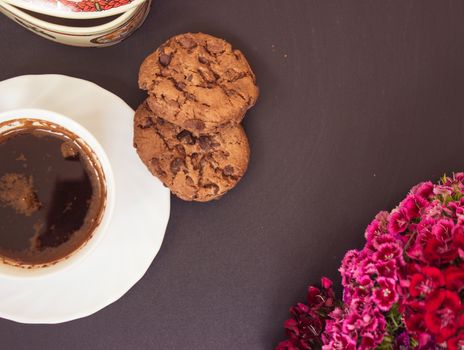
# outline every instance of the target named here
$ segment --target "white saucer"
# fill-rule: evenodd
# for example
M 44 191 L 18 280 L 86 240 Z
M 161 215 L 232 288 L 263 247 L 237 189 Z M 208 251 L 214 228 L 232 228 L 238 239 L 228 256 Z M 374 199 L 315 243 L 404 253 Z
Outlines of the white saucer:
M 148 172 L 137 156 L 132 146 L 133 118 L 134 111 L 118 97 L 94 84 L 83 80 L 59 75 L 27 75 L 0 82 L 0 112 L 22 108 L 39 108 L 54 111 L 76 120 L 90 131 L 99 140 L 106 152 L 113 168 L 116 187 L 116 201 L 112 221 L 103 239 L 88 258 L 68 270 L 39 279 L 25 280 L 0 279 L 0 317 L 23 323 L 58 323 L 73 320 L 90 315 L 119 299 L 144 275 L 160 248 L 169 217 L 170 205 L 170 195 L 168 190 Z

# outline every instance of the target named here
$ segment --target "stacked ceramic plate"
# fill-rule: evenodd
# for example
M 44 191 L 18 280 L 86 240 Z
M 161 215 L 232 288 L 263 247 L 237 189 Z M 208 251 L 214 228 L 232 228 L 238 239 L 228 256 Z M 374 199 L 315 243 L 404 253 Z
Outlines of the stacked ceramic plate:
M 140 27 L 150 10 L 151 0 L 0 0 L 0 11 L 25 28 L 47 39 L 68 45 L 88 47 L 99 47 L 112 45 L 120 42 Z

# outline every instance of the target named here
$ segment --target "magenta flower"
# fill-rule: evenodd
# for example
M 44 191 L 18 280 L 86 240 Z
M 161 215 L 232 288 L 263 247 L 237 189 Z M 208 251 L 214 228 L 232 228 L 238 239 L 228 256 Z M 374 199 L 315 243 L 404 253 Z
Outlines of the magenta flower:
M 374 219 L 368 226 L 366 229 L 365 233 L 365 237 L 368 242 L 372 241 L 374 238 L 378 236 L 383 234 L 380 229 L 380 222 L 376 219 Z
M 416 195 L 425 199 L 428 199 L 429 197 L 433 192 L 433 188 L 434 186 L 432 182 L 428 181 L 429 182 L 423 182 L 415 186 L 411 189 L 411 193 Z
M 410 338 L 409 334 L 405 331 L 396 336 L 395 339 L 393 346 L 393 350 L 410 350 L 412 349 L 410 345 Z
M 409 220 L 411 220 L 418 217 L 419 215 L 420 206 L 423 206 L 425 201 L 420 197 L 413 195 L 408 195 L 405 200 L 402 201 L 399 206 L 399 210 L 404 213 L 405 217 Z
M 448 241 L 450 240 L 452 236 L 452 232 L 454 228 L 454 224 L 452 220 L 450 219 L 439 219 L 435 224 L 432 229 L 432 235 L 441 240 Z
M 389 311 L 393 304 L 397 302 L 399 297 L 395 287 L 396 283 L 394 279 L 381 277 L 377 281 L 378 287 L 374 292 L 374 297 L 373 301 L 377 304 L 380 310 L 385 311 Z
M 366 244 L 366 247 L 373 250 L 374 251 L 378 250 L 380 246 L 386 243 L 396 243 L 398 242 L 398 238 L 396 238 L 392 235 L 388 234 L 383 234 L 385 235 L 378 236 L 373 239 L 372 242 Z
M 347 288 L 350 284 L 353 278 L 354 272 L 357 268 L 357 264 L 359 256 L 359 252 L 356 250 L 351 250 L 346 253 L 344 258 L 342 261 L 341 268 L 340 266 L 339 271 L 341 273 L 342 281 L 342 285 Z
M 391 260 L 392 260 L 396 261 L 401 260 L 402 254 L 402 250 L 398 245 L 397 243 L 386 243 L 379 246 L 378 250 L 374 255 L 374 260 L 380 262 L 387 262 Z
M 454 174 L 454 179 L 459 182 L 464 183 L 464 172 L 458 172 Z
M 390 233 L 394 234 L 398 234 L 403 232 L 407 229 L 409 222 L 408 218 L 406 214 L 403 210 L 396 210 L 390 215 L 390 219 L 388 227 Z
M 361 342 L 358 348 L 360 350 L 367 350 L 376 349 L 377 347 L 381 342 L 381 339 L 379 342 L 378 337 L 379 336 L 374 333 L 369 333 L 365 332 L 367 333 L 363 333 L 363 335 L 361 338 Z M 383 334 L 381 338 L 382 339 L 383 338 Z
M 356 274 L 356 283 L 359 284 L 365 284 L 360 281 L 365 278 L 367 277 L 369 280 L 371 275 L 378 274 L 378 271 L 376 261 L 374 258 L 367 258 L 362 261 L 359 262 L 360 266 L 359 267 L 359 273 Z
M 321 280 L 321 282 L 322 288 L 328 291 L 332 289 L 333 283 L 330 279 L 326 277 L 322 277 Z
M 345 311 L 340 308 L 335 308 L 329 316 L 331 317 L 326 321 L 326 326 L 325 331 L 322 335 L 322 341 L 323 343 L 322 350 L 341 350 L 343 349 L 356 350 L 356 339 L 349 334 L 347 334 L 342 331 L 342 327 L 345 315 Z
M 397 265 L 395 260 L 390 260 L 388 261 L 383 261 L 379 262 L 376 266 L 377 266 L 378 275 L 384 277 L 395 279 L 397 278 Z
M 366 229 L 365 233 L 365 237 L 368 242 L 369 242 L 376 237 L 388 234 L 388 229 L 389 213 L 385 211 L 380 211 L 376 216 L 374 220 L 370 223 Z
M 416 227 L 415 232 L 415 238 L 411 240 L 409 247 L 407 249 L 406 253 L 410 258 L 419 260 L 425 262 L 424 251 L 425 246 L 429 240 L 433 237 L 432 233 L 432 229 L 436 222 L 436 219 L 426 218 L 421 221 Z
M 330 339 L 322 346 L 322 350 L 356 350 L 356 341 L 348 336 L 342 333 L 335 333 L 331 334 Z
M 453 190 L 450 186 L 444 185 L 435 185 L 433 189 L 433 193 L 438 196 L 442 196 L 443 198 L 447 198 L 451 196 L 453 192 Z
M 340 309 L 335 309 L 330 316 L 331 317 L 326 324 L 326 329 L 323 335 L 323 349 L 344 349 L 343 345 L 348 348 L 355 345 L 354 349 L 375 349 L 382 341 L 385 334 L 386 322 L 384 317 L 374 304 L 365 299 L 360 299 L 356 298 L 350 303 L 349 308 L 344 311 Z M 359 343 L 359 347 L 355 347 Z
M 442 202 L 439 200 L 435 200 L 431 202 L 430 202 L 428 206 L 423 210 L 424 212 L 423 218 L 428 219 L 438 219 L 443 216 L 443 207 L 444 209 Z

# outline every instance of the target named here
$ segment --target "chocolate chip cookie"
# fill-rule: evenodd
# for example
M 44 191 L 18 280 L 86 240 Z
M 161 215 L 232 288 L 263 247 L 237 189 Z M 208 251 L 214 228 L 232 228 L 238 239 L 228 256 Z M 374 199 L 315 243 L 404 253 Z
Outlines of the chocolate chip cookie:
M 218 198 L 234 187 L 246 171 L 250 154 L 248 141 L 243 129 L 240 125 L 227 125 L 219 132 L 208 135 L 196 136 L 190 132 L 157 116 L 150 109 L 146 100 L 137 110 L 134 119 L 134 145 L 141 159 L 152 173 L 156 176 L 180 198 L 186 200 L 203 202 Z
M 149 93 L 148 104 L 153 112 L 170 122 L 180 126 L 196 135 L 213 132 L 225 124 L 232 123 L 239 123 L 244 116 L 246 111 L 255 104 L 259 93 L 255 77 L 244 55 L 238 50 L 234 50 L 229 43 L 221 39 L 201 33 L 188 33 L 176 36 L 170 39 L 145 59 L 140 69 L 139 76 L 139 87 Z

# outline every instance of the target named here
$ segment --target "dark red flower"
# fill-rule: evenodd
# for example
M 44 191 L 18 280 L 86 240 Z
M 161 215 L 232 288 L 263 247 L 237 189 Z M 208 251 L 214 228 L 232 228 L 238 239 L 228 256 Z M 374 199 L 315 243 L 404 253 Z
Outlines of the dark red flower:
M 450 290 L 458 292 L 461 291 L 464 287 L 464 268 L 460 266 L 452 266 L 448 268 L 444 271 L 446 288 Z
M 429 338 L 424 344 L 419 345 L 419 347 L 417 347 L 413 350 L 443 350 L 443 348 L 436 344 L 436 343 L 433 339 Z M 426 334 L 423 334 L 424 337 L 427 338 Z
M 321 281 L 322 288 L 318 288 L 313 286 L 308 287 L 307 301 L 308 305 L 300 303 L 290 309 L 292 318 L 285 321 L 284 325 L 288 338 L 286 341 L 280 342 L 277 346 L 276 350 L 309 350 L 321 346 L 321 334 L 325 325 L 325 321 L 334 308 L 334 293 L 332 287 L 332 282 L 327 278 L 323 277 Z
M 460 350 L 464 349 L 464 330 L 461 330 L 454 336 L 447 340 L 447 346 L 448 350 Z
M 456 334 L 458 325 L 460 321 L 458 314 L 461 310 L 462 306 L 459 296 L 455 293 L 447 290 L 438 290 L 427 298 L 426 303 L 425 324 L 427 328 L 432 334 L 436 336 L 438 343 L 445 341 L 452 336 Z
M 326 310 L 326 314 L 330 312 L 334 305 L 334 293 L 332 287 L 332 281 L 326 277 L 322 277 L 321 281 L 322 289 L 318 288 L 314 286 L 309 286 L 307 294 L 307 303 L 310 308 L 315 309 L 325 309 L 327 308 L 331 310 Z
M 464 247 L 464 228 L 460 225 L 455 226 L 451 219 L 443 219 L 438 221 L 432 230 L 432 237 L 426 242 L 424 252 L 427 261 L 437 264 L 443 264 L 451 262 L 459 256 L 460 252 Z
M 424 297 L 435 291 L 438 288 L 445 284 L 445 278 L 442 272 L 438 268 L 432 267 L 424 267 L 420 273 L 412 274 L 409 290 L 410 295 L 413 297 L 423 296 Z
M 464 226 L 460 224 L 458 224 L 454 226 L 452 230 L 452 237 L 453 239 L 457 237 L 458 236 L 463 236 L 464 234 Z
M 287 331 L 289 338 L 297 347 L 297 349 L 312 349 L 311 342 L 319 338 L 322 331 L 323 324 L 320 316 L 304 304 L 298 304 L 289 310 L 293 317 L 285 322 L 284 327 Z
M 430 238 L 425 242 L 424 255 L 428 262 L 439 264 L 449 263 L 458 257 L 458 250 L 453 241 L 453 236 L 454 224 L 452 220 L 446 219 L 441 219 L 433 226 Z
M 447 343 L 446 343 L 448 346 L 448 350 L 460 350 L 464 349 L 464 314 L 460 314 L 462 315 L 459 318 L 459 324 L 458 326 L 460 329 L 456 335 L 448 339 Z
M 463 259 L 464 259 L 464 227 L 460 225 L 455 227 L 455 230 L 453 230 L 453 247 L 458 251 L 458 255 Z
M 445 242 L 436 238 L 431 238 L 426 244 L 424 251 L 424 255 L 426 259 L 432 263 L 439 264 L 443 264 L 448 263 L 452 261 L 457 258 L 458 254 L 458 250 L 453 247 L 453 245 Z
M 404 267 L 402 277 L 400 280 L 400 283 L 401 287 L 409 288 L 410 284 L 410 276 L 421 272 L 422 268 L 421 265 L 418 264 L 414 262 L 410 262 Z
M 276 348 L 276 350 L 299 350 L 296 345 L 292 340 L 288 339 L 288 340 L 283 341 L 278 344 Z
M 424 319 L 424 315 L 421 313 L 413 313 L 408 316 L 405 317 L 405 322 L 407 330 L 411 333 L 414 334 L 420 333 L 424 331 L 425 327 Z
M 323 304 L 324 302 L 325 301 L 318 296 L 321 294 L 321 290 L 318 288 L 314 286 L 310 286 L 308 287 L 307 296 L 307 301 L 308 305 L 312 306 L 316 306 L 316 307 Z

